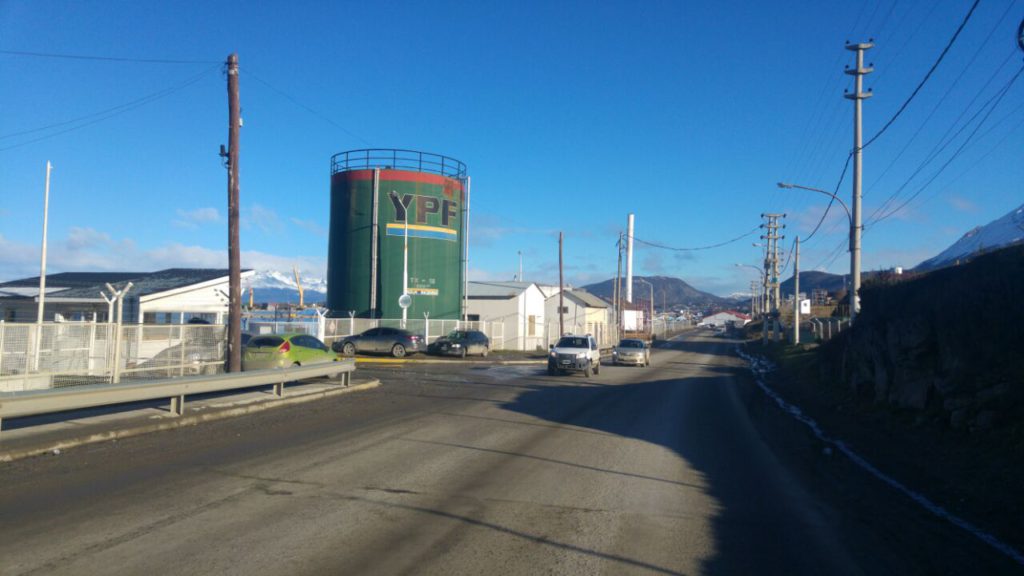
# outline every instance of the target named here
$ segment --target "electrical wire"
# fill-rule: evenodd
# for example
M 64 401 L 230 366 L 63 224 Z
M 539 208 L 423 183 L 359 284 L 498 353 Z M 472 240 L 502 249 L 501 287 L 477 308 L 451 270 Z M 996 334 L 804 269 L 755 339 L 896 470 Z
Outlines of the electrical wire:
M 861 149 L 867 148 L 883 134 L 896 120 L 906 109 L 927 82 L 943 60 L 948 52 L 955 42 L 971 17 L 981 0 L 975 0 L 971 7 L 955 32 L 939 56 L 917 86 L 892 117 L 884 124 L 880 130 L 865 143 L 861 147 Z
M 21 147 L 89 126 L 106 120 L 169 96 L 186 88 L 198 82 L 211 72 L 221 67 L 222 63 L 216 63 L 216 65 L 197 74 L 176 85 L 130 102 L 71 120 L 62 122 L 39 128 L 8 134 L 1 137 L 3 139 L 41 131 L 70 124 L 77 124 L 64 129 L 6 147 L 0 148 L 1 152 Z
M 255 74 L 249 69 L 245 67 L 244 71 L 247 76 L 252 78 L 295 105 L 325 121 L 346 133 L 350 136 L 359 140 L 368 146 L 372 146 L 372 144 L 364 138 L 338 123 L 326 115 L 304 104 L 281 89 L 277 88 Z
M 651 247 L 674 251 L 698 251 L 718 248 L 741 240 L 757 232 L 761 227 L 760 225 L 741 235 L 726 241 L 711 245 L 706 246 L 694 247 L 680 248 L 643 240 L 633 236 L 634 241 Z
M 86 55 L 32 52 L 26 51 L 0 50 L 0 54 L 20 56 L 84 60 L 105 61 L 156 64 L 220 64 L 224 62 L 206 60 L 185 60 L 163 59 L 151 59 Z
M 874 220 L 873 224 L 880 222 L 897 213 L 905 207 L 916 198 L 956 159 L 969 144 L 973 141 L 974 137 L 1000 103 L 1013 84 L 1020 76 L 1024 71 L 1024 67 L 1021 67 L 1004 89 L 1000 92 L 998 97 L 982 118 L 960 146 L 929 180 L 924 183 L 919 189 L 896 208 L 881 216 Z

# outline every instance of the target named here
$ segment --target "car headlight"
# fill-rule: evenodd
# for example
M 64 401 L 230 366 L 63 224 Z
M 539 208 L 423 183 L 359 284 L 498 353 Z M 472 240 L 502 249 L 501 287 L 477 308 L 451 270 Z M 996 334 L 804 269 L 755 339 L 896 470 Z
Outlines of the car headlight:
M 587 357 L 587 353 L 578 353 L 576 356 L 577 359 L 584 359 Z
M 462 346 L 458 343 L 454 343 L 450 345 L 452 346 L 450 347 L 455 348 L 459 348 Z
M 612 354 L 613 356 L 617 356 L 618 354 L 617 350 L 613 350 Z
M 554 358 L 557 356 L 557 352 L 553 350 L 552 350 L 549 355 L 549 357 Z

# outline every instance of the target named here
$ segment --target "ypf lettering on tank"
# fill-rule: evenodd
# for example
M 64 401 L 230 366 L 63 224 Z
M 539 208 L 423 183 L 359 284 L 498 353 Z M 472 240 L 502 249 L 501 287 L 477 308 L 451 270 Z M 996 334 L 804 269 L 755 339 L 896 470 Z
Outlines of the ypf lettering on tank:
M 452 219 L 457 216 L 457 202 L 450 200 L 441 200 L 437 197 L 422 195 L 406 194 L 400 195 L 396 192 L 392 191 L 389 195 L 395 210 L 395 221 L 400 222 L 406 221 L 409 208 L 415 200 L 415 224 L 427 224 L 429 214 L 440 214 L 441 226 L 448 226 Z

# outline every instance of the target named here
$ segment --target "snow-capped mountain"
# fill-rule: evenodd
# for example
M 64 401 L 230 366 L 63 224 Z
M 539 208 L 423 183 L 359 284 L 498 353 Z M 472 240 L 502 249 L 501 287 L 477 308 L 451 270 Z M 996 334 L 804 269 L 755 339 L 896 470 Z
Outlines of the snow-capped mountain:
M 930 270 L 954 263 L 958 260 L 968 257 L 979 252 L 997 249 L 1024 241 L 1024 205 L 1021 205 L 1002 217 L 983 226 L 972 229 L 951 246 L 936 256 L 923 262 L 916 267 L 917 270 Z
M 243 283 L 246 290 L 252 288 L 254 293 L 254 300 L 259 303 L 278 302 L 284 302 L 297 303 L 299 299 L 297 286 L 293 274 L 272 270 L 257 270 L 253 277 Z M 326 301 L 327 284 L 325 279 L 300 275 L 304 293 L 304 303 L 309 304 Z M 242 296 L 247 300 L 248 294 Z
M 287 289 L 298 290 L 294 277 L 291 273 L 285 273 L 273 270 L 257 270 L 255 274 L 246 284 L 253 287 L 258 290 L 274 288 L 279 289 Z M 304 275 L 300 275 L 300 279 L 304 290 L 308 292 L 319 292 L 326 293 L 327 287 L 326 280 L 321 278 L 308 277 Z

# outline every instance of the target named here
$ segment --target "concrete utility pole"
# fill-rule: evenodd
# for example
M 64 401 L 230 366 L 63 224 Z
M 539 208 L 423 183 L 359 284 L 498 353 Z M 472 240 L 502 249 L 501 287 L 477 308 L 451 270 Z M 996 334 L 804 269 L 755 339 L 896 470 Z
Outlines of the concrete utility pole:
M 565 333 L 564 328 L 564 299 L 563 258 L 563 234 L 561 231 L 559 234 L 559 337 Z
M 629 304 L 633 302 L 633 247 L 634 225 L 634 214 L 630 213 L 627 220 L 627 236 L 626 240 L 627 244 L 626 281 L 626 300 Z
M 854 76 L 855 80 L 854 93 L 843 96 L 854 101 L 854 137 L 853 160 L 853 205 L 852 214 L 853 224 L 851 232 L 851 269 L 850 318 L 852 324 L 859 312 L 859 292 L 861 281 L 861 230 L 862 140 L 862 100 L 871 97 L 873 93 L 861 91 L 863 76 L 872 72 L 873 68 L 864 66 L 864 51 L 874 47 L 873 43 L 847 44 L 845 49 L 856 52 L 856 68 L 844 70 L 846 74 Z
M 767 221 L 760 226 L 766 229 L 766 234 L 762 235 L 760 239 L 768 241 L 765 245 L 765 278 L 764 278 L 766 297 L 768 304 L 766 312 L 772 316 L 773 322 L 777 322 L 777 314 L 780 308 L 779 253 L 778 241 L 785 237 L 778 232 L 786 226 L 778 223 L 780 218 L 785 218 L 786 214 L 764 213 L 760 216 Z M 763 333 L 764 339 L 767 340 L 767 319 L 764 324 Z
M 39 370 L 39 364 L 42 341 L 42 327 L 44 319 L 46 272 L 47 244 L 48 214 L 48 203 L 50 183 L 50 177 L 52 169 L 51 163 L 47 160 L 44 194 L 43 228 L 42 234 L 39 287 L 38 301 L 37 320 L 35 339 L 34 370 Z
M 228 365 L 228 372 L 239 372 L 241 368 L 241 292 L 239 230 L 239 201 L 240 129 L 241 125 L 240 108 L 238 54 L 231 54 L 227 60 L 227 65 L 229 112 L 229 135 L 227 156 L 228 168 L 229 274 Z
M 794 281 L 794 319 L 793 344 L 800 344 L 800 300 L 799 277 L 800 239 L 798 235 L 795 240 Z

